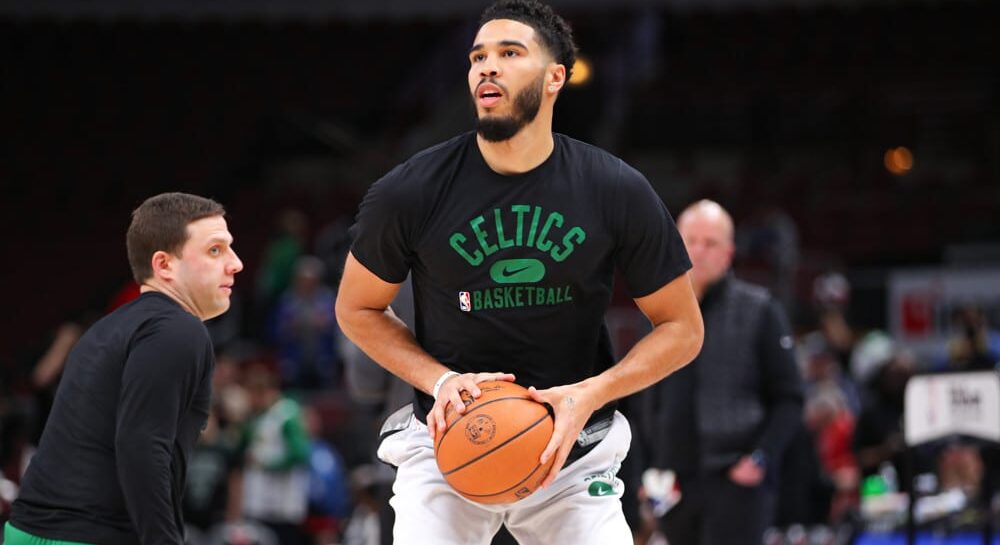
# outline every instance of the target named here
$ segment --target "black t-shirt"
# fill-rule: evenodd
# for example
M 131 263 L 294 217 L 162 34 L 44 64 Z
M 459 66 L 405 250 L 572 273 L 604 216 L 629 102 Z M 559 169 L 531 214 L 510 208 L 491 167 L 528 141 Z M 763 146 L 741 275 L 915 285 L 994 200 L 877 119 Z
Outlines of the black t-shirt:
M 214 356 L 210 340 L 202 322 L 164 294 L 148 292 L 99 321 L 86 332 L 71 351 L 40 445 L 28 468 L 12 512 L 11 523 L 19 529 L 43 538 L 108 545 L 155 544 L 182 545 L 183 541 L 181 506 L 187 464 L 194 444 L 208 417 Z
M 621 160 L 597 148 L 556 133 L 553 153 L 540 165 L 527 173 L 506 176 L 489 169 L 479 150 L 474 133 L 469 132 L 418 154 L 374 183 L 359 208 L 352 251 L 359 262 L 386 282 L 401 283 L 412 270 L 415 311 L 415 337 L 425 350 L 449 368 L 461 372 L 513 372 L 519 385 L 543 388 L 573 383 L 600 373 L 614 364 L 604 313 L 610 303 L 614 270 L 618 267 L 633 298 L 649 295 L 690 269 L 690 261 L 669 212 L 644 177 Z M 423 419 L 434 402 L 431 397 L 418 391 L 417 416 Z M 614 408 L 609 406 L 594 416 L 604 416 Z

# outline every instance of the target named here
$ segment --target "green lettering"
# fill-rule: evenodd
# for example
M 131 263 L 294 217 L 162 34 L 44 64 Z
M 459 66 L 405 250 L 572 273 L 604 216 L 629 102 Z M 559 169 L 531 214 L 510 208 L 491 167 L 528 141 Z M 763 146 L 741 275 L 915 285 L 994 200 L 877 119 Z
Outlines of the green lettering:
M 515 302 L 517 307 L 521 307 L 524 306 L 523 300 L 522 296 L 523 296 L 523 286 L 519 286 L 515 288 Z
M 495 225 L 500 249 L 501 248 L 508 248 L 514 246 L 514 241 L 504 238 L 504 231 L 501 219 L 501 209 L 494 209 Z
M 545 288 L 535 288 L 535 298 L 534 305 L 541 305 L 545 303 Z
M 473 310 L 478 311 L 482 309 L 482 292 L 477 290 L 472 292 L 472 304 Z
M 530 205 L 512 205 L 511 209 L 517 216 L 517 222 L 515 242 L 517 246 L 523 246 L 523 239 L 522 235 L 523 233 L 524 215 L 531 210 Z
M 556 295 L 556 291 L 551 288 L 547 288 L 547 295 L 546 304 L 552 305 L 557 303 L 555 295 Z
M 510 287 L 504 287 L 503 292 L 504 308 L 512 308 L 515 306 L 514 303 L 512 291 Z
M 491 296 L 491 291 L 486 289 L 483 295 L 483 309 L 494 309 L 493 299 Z
M 550 254 L 553 260 L 557 262 L 562 262 L 572 254 L 575 248 L 575 245 L 584 242 L 586 238 L 586 233 L 579 227 L 572 227 L 565 235 L 562 240 L 565 249 L 561 249 L 557 246 L 553 248 Z
M 472 266 L 478 266 L 483 262 L 484 258 L 483 254 L 479 250 L 475 250 L 471 255 L 461 247 L 461 244 L 467 241 L 466 237 L 460 233 L 454 233 L 449 240 L 451 247 Z
M 479 226 L 486 221 L 482 216 L 478 216 L 469 222 L 476 237 L 484 251 L 487 257 L 498 251 L 498 246 L 489 244 L 486 239 L 487 239 L 488 233 L 484 231 Z
M 549 215 L 538 237 L 536 248 L 543 252 L 547 252 L 552 247 L 553 243 L 547 239 L 547 236 L 554 223 L 556 227 L 561 227 L 563 224 L 563 216 L 557 212 L 552 212 Z
M 531 247 L 534 246 L 535 237 L 537 229 L 541 211 L 541 207 L 536 206 L 534 209 L 534 212 L 527 242 L 527 246 Z
M 568 302 L 573 300 L 571 295 L 570 292 L 570 288 L 572 288 L 568 285 L 564 287 L 564 294 L 563 299 Z

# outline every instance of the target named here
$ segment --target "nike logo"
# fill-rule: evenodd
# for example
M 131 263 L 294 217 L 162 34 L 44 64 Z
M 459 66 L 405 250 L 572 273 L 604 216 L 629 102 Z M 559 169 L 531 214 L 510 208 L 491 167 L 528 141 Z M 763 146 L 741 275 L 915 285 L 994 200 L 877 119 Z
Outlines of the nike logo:
M 542 262 L 536 259 L 525 258 L 523 259 L 510 259 L 500 260 L 494 263 L 490 269 L 490 275 L 494 282 L 498 284 L 512 284 L 517 283 L 521 284 L 536 283 L 543 279 L 546 271 L 545 266 Z
M 590 496 L 599 497 L 616 495 L 617 493 L 613 485 L 602 481 L 593 481 L 588 488 L 588 492 Z
M 510 269 L 505 266 L 503 269 L 501 274 L 504 276 L 512 276 L 522 271 L 529 269 L 527 266 L 515 269 Z

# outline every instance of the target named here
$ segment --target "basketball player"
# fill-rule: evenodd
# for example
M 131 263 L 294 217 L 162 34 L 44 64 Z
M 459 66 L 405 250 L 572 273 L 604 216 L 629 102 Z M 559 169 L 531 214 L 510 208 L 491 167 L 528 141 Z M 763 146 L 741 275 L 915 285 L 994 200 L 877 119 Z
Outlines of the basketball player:
M 6 545 L 108 544 L 179 545 L 184 544 L 181 504 L 187 459 L 209 413 L 214 360 L 212 345 L 203 322 L 228 310 L 234 277 L 243 267 L 233 248 L 222 205 L 209 199 L 182 193 L 165 193 L 149 198 L 134 211 L 126 239 L 129 261 L 135 280 L 141 284 L 141 296 L 95 323 L 78 342 L 70 356 L 38 449 L 28 468 L 4 534 Z
M 337 316 L 345 333 L 380 364 L 417 388 L 414 417 L 386 424 L 400 430 L 381 442 L 379 457 L 398 468 L 393 497 L 395 544 L 486 544 L 503 523 L 521 544 L 631 544 L 632 538 L 621 509 L 622 484 L 615 475 L 630 446 L 629 424 L 615 409 L 615 400 L 647 387 L 693 359 L 702 345 L 702 321 L 687 273 L 690 263 L 671 216 L 644 177 L 619 159 L 599 149 L 552 132 L 553 106 L 571 72 L 576 54 L 569 26 L 550 9 L 534 0 L 503 0 L 486 9 L 469 54 L 468 82 L 477 115 L 477 129 L 417 154 L 375 183 L 362 202 L 338 297 Z M 555 432 L 539 461 L 555 460 L 539 491 L 516 503 L 488 507 L 465 500 L 449 487 L 435 465 L 432 438 L 444 428 L 444 412 L 450 403 L 462 412 L 461 391 L 479 396 L 478 382 L 495 379 L 517 381 L 555 409 Z M 603 318 L 612 294 L 612 275 L 617 266 L 638 306 L 653 323 L 654 330 L 616 364 Z M 387 307 L 410 271 L 413 282 L 416 316 L 415 338 Z

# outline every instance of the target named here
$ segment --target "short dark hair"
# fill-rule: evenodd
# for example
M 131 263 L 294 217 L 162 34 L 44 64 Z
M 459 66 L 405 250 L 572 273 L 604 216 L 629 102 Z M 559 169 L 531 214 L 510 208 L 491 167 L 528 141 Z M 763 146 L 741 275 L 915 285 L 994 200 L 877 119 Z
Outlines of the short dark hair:
M 163 251 L 178 255 L 189 236 L 187 229 L 189 223 L 208 217 L 226 215 L 222 205 L 213 200 L 195 195 L 177 192 L 156 195 L 147 199 L 132 212 L 132 219 L 126 235 L 127 254 L 133 277 L 137 283 L 141 283 L 153 275 L 151 260 L 154 252 Z
M 543 46 L 547 48 L 558 63 L 565 66 L 567 80 L 572 73 L 576 58 L 576 48 L 570 27 L 565 20 L 555 13 L 550 6 L 541 3 L 536 0 L 499 0 L 485 9 L 480 18 L 479 24 L 480 28 L 489 21 L 501 19 L 513 20 L 527 25 L 533 28 L 538 35 Z

